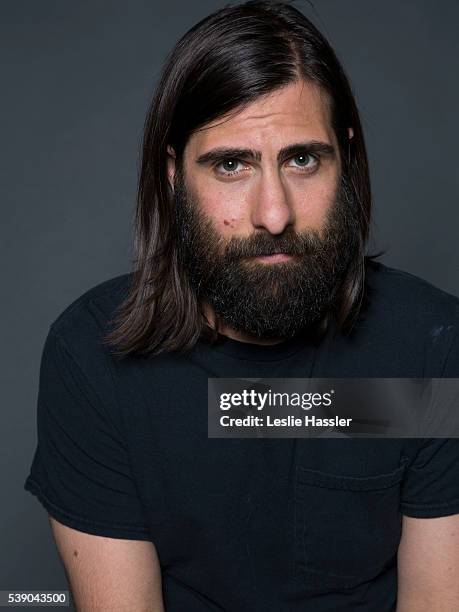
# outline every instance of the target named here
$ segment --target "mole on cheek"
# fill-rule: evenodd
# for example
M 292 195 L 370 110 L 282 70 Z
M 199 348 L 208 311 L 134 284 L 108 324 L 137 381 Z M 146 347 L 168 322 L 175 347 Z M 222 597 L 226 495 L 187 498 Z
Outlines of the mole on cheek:
M 232 228 L 234 228 L 234 223 L 235 219 L 233 217 L 230 222 L 226 219 L 224 219 L 224 225 L 228 226 L 228 225 Z

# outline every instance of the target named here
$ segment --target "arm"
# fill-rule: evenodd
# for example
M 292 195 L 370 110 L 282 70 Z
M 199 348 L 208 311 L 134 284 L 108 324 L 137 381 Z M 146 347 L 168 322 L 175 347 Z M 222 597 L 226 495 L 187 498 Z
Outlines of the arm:
M 398 552 L 398 595 L 396 612 L 457 612 L 459 608 L 459 514 L 435 518 L 415 518 L 404 516 L 401 541 Z
M 151 541 L 119 539 L 93 535 L 75 530 L 60 523 L 50 516 L 49 518 L 57 548 L 64 566 L 76 607 L 78 612 L 126 612 L 134 610 L 141 612 L 164 612 L 161 587 L 161 571 L 155 547 Z

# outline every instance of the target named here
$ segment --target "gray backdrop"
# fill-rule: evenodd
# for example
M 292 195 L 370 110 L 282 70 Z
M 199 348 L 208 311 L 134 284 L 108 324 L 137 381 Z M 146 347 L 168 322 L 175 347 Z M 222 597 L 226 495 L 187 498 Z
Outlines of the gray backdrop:
M 36 399 L 40 353 L 50 322 L 74 299 L 96 283 L 129 270 L 132 217 L 139 159 L 139 145 L 145 112 L 165 53 L 188 28 L 208 13 L 224 5 L 222 1 L 200 0 L 191 6 L 181 0 L 155 1 L 21 1 L 1 3 L 2 79 L 1 152 L 2 261 L 5 265 L 1 300 L 3 343 L 1 410 L 2 452 L 1 475 L 2 479 L 0 589 L 59 589 L 67 586 L 51 535 L 46 514 L 33 496 L 22 489 L 36 445 Z M 331 41 L 349 74 L 361 112 L 369 153 L 374 194 L 375 246 L 389 250 L 383 261 L 418 275 L 451 293 L 459 294 L 458 250 L 459 178 L 456 160 L 458 91 L 457 77 L 459 4 L 453 0 L 434 3 L 429 0 L 351 0 L 314 0 L 314 9 L 304 2 L 297 3 Z

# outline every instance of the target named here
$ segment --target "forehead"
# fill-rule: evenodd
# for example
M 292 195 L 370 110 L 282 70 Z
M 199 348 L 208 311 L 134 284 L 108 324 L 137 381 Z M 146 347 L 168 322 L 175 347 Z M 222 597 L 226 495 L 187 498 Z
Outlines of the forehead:
M 248 146 L 260 148 L 271 146 L 280 148 L 292 140 L 297 141 L 304 138 L 334 143 L 334 135 L 331 127 L 329 101 L 327 94 L 317 85 L 302 80 L 288 85 L 261 97 L 239 110 L 234 111 L 226 116 L 210 122 L 192 134 L 186 148 L 192 152 L 196 152 L 223 144 L 227 146 Z

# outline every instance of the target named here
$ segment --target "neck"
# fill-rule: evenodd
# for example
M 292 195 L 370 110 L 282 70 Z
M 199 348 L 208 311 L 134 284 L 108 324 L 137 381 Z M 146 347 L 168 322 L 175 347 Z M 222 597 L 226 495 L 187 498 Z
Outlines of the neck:
M 284 337 L 263 339 L 253 336 L 244 332 L 238 331 L 222 322 L 220 322 L 219 329 L 219 333 L 237 341 L 263 345 L 274 345 L 280 343 L 286 339 Z M 214 310 L 210 304 L 203 302 L 202 307 L 203 313 L 208 325 L 214 330 L 216 326 L 216 318 Z

